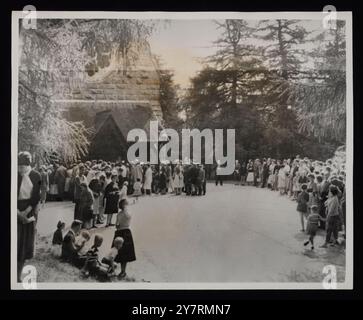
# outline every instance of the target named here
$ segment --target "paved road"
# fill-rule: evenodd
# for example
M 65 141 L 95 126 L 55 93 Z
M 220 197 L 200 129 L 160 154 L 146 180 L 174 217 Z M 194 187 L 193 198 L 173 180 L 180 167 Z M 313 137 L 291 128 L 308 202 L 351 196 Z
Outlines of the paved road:
M 136 279 L 159 282 L 251 282 L 298 281 L 319 281 L 323 278 L 322 269 L 328 262 L 338 265 L 338 276 L 344 276 L 344 255 L 336 249 L 317 249 L 313 253 L 303 248 L 302 243 L 307 237 L 299 232 L 300 226 L 295 202 L 275 192 L 260 188 L 235 186 L 230 184 L 217 187 L 209 183 L 206 197 L 191 197 L 170 195 L 145 197 L 141 198 L 138 203 L 130 205 L 130 211 L 132 215 L 132 228 L 136 247 L 137 261 L 130 264 L 128 274 L 134 274 Z M 49 203 L 40 214 L 38 226 L 39 235 L 47 235 L 52 232 L 57 222 L 61 217 L 69 226 L 73 217 L 73 203 Z M 111 243 L 114 230 L 101 228 L 96 231 L 104 235 L 104 243 L 101 254 L 108 249 Z M 323 234 L 316 237 L 316 247 L 323 242 Z

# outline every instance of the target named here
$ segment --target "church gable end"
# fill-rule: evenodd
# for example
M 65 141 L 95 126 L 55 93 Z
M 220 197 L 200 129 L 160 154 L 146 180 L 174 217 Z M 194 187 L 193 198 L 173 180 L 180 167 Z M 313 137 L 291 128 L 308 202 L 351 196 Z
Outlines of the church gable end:
M 91 141 L 91 144 L 89 150 L 89 159 L 102 159 L 108 161 L 114 161 L 118 159 L 126 159 L 127 153 L 127 145 L 126 138 L 122 134 L 111 114 L 104 121 L 95 134 Z

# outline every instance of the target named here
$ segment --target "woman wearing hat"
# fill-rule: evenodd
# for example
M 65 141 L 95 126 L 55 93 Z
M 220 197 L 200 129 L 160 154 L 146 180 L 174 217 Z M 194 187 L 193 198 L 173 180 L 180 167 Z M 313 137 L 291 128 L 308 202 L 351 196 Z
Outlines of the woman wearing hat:
M 88 229 L 89 229 L 93 226 L 91 224 L 93 216 L 93 208 L 94 198 L 93 194 L 91 190 L 86 182 L 82 182 L 80 185 L 81 190 L 79 206 L 80 206 L 80 210 L 83 223 L 83 228 Z
M 105 213 L 107 216 L 106 227 L 110 226 L 114 226 L 114 224 L 112 224 L 112 218 L 114 213 L 115 215 L 118 211 L 118 209 L 119 195 L 120 191 L 118 187 L 117 180 L 118 177 L 116 173 L 111 176 L 111 182 L 107 185 L 105 189 L 104 198 L 106 201 L 105 209 Z
M 247 172 L 248 172 L 246 181 L 247 185 L 252 185 L 252 184 L 254 180 L 254 174 L 253 161 L 250 159 L 247 165 Z
M 17 199 L 17 268 L 18 281 L 21 282 L 21 274 L 25 261 L 32 258 L 34 254 L 35 230 L 36 222 L 39 210 L 40 194 L 41 177 L 39 173 L 31 168 L 31 163 L 32 159 L 29 152 L 20 152 L 18 156 L 18 176 Z
M 147 167 L 147 168 L 144 175 L 144 188 L 147 195 L 151 195 L 152 184 L 153 180 L 153 173 L 150 165 L 148 162 Z
M 74 179 L 74 200 L 73 200 L 75 204 L 74 213 L 74 220 L 82 220 L 82 214 L 80 206 L 81 188 L 81 183 L 86 183 L 87 185 L 87 180 L 85 174 L 85 168 L 83 164 L 81 164 L 77 166 L 76 175 Z

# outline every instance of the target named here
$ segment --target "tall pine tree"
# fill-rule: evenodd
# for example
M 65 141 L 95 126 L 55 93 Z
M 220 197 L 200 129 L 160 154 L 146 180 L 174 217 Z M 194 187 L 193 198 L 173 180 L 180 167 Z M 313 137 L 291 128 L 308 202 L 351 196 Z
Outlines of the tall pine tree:
M 299 75 L 301 70 L 301 66 L 305 60 L 303 58 L 303 50 L 298 46 L 305 42 L 308 32 L 299 24 L 299 20 L 285 20 L 280 19 L 276 20 L 267 20 L 259 22 L 258 31 L 259 37 L 267 42 L 265 48 L 265 55 L 271 77 L 269 95 L 270 104 L 274 108 L 276 125 L 280 127 L 292 130 L 296 125 L 296 116 L 291 106 L 289 98 L 290 94 L 290 82 L 295 80 Z

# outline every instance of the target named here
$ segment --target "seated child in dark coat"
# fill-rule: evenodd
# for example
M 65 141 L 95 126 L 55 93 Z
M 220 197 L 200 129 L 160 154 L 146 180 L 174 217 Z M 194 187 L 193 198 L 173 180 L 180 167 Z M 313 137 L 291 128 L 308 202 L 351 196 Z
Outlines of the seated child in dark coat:
M 64 229 L 65 225 L 65 223 L 61 221 L 58 221 L 57 226 L 57 230 L 54 232 L 52 242 L 52 246 L 51 253 L 54 257 L 59 258 L 61 257 L 62 251 L 63 236 L 62 231 Z
M 94 243 L 90 250 L 88 250 L 84 257 L 85 261 L 84 264 L 82 271 L 85 276 L 97 276 L 101 264 L 98 259 L 98 248 L 102 245 L 103 241 L 103 237 L 99 234 L 95 234 L 94 241 Z
M 72 224 L 70 229 L 64 238 L 62 244 L 62 250 L 61 257 L 63 261 L 71 263 L 77 266 L 79 265 L 79 255 L 78 253 L 81 248 L 77 247 L 76 244 L 76 237 L 79 233 L 83 222 L 79 220 L 73 220 Z

